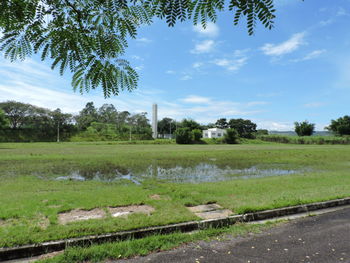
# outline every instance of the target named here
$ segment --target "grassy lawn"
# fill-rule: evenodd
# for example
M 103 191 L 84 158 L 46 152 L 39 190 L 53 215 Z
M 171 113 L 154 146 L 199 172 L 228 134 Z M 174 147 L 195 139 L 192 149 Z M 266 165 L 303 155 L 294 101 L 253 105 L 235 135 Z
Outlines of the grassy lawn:
M 128 145 L 104 142 L 106 143 L 48 143 L 0 144 L 0 247 L 4 247 L 116 231 L 200 219 L 186 209 L 186 205 L 194 205 L 214 202 L 237 213 L 285 206 L 350 196 L 350 146 L 342 145 L 284 145 L 280 144 L 208 145 L 177 145 L 169 144 L 159 145 L 143 144 Z M 127 179 L 112 181 L 93 181 L 55 180 L 59 176 L 68 176 L 77 171 L 84 175 L 100 173 L 109 176 L 117 170 L 124 174 L 129 172 L 142 175 L 143 171 L 194 167 L 204 163 L 223 169 L 229 165 L 232 169 L 247 169 L 254 167 L 267 171 L 271 169 L 295 170 L 294 174 L 245 179 L 234 172 L 223 181 L 213 182 L 183 183 L 159 179 L 156 172 L 143 178 L 139 186 Z M 147 204 L 156 209 L 150 216 L 134 214 L 124 218 L 114 218 L 109 215 L 104 219 L 98 219 L 75 222 L 64 225 L 58 223 L 58 213 L 78 208 L 83 209 L 103 208 L 130 205 Z M 160 196 L 159 200 L 151 199 L 156 194 Z

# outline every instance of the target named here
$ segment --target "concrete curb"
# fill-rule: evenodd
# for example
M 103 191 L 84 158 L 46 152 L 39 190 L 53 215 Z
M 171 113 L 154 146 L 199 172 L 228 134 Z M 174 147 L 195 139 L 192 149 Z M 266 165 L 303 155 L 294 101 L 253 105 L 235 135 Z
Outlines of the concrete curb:
M 163 226 L 145 228 L 128 231 L 124 231 L 99 235 L 95 235 L 56 241 L 44 242 L 44 243 L 7 248 L 0 248 L 0 261 L 10 260 L 38 256 L 47 253 L 63 250 L 68 247 L 73 246 L 89 246 L 93 244 L 99 244 L 109 242 L 121 241 L 131 239 L 137 239 L 156 234 L 167 234 L 177 232 L 188 232 L 196 230 L 229 226 L 239 222 L 248 222 L 267 219 L 313 211 L 328 208 L 339 206 L 350 205 L 350 197 L 341 199 L 295 206 L 276 209 L 231 216 L 225 218 L 197 221 L 193 221 L 182 223 Z

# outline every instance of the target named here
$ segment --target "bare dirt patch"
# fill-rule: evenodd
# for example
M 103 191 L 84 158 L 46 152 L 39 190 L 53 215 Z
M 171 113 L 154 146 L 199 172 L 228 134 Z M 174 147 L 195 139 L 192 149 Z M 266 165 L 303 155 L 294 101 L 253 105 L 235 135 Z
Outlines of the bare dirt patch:
M 83 210 L 77 209 L 67 212 L 58 214 L 58 220 L 60 224 L 66 224 L 72 222 L 85 220 L 94 219 L 101 219 L 105 217 L 106 215 L 105 211 L 99 208 L 94 208 L 96 209 L 88 210 Z
M 231 210 L 227 209 L 222 209 L 224 208 L 217 204 L 208 204 L 204 205 L 201 205 L 189 207 L 187 207 L 189 210 L 197 216 L 203 219 L 209 219 L 224 218 L 234 213 Z
M 165 195 L 163 195 L 153 194 L 149 196 L 150 199 L 155 200 L 171 200 L 171 198 L 169 196 Z
M 44 230 L 47 229 L 47 228 L 50 224 L 50 222 L 48 218 L 44 216 L 41 216 L 38 221 L 38 223 L 37 223 L 40 228 Z
M 154 195 L 150 195 L 149 198 L 155 200 L 162 200 L 162 197 L 161 196 L 157 194 L 152 194 Z
M 0 219 L 0 227 L 5 227 L 7 224 L 8 223 L 4 220 Z
M 108 207 L 108 211 L 109 211 L 112 217 L 128 216 L 128 215 L 136 213 L 140 213 L 149 215 L 156 210 L 152 207 L 147 205 L 132 205 L 134 206 L 115 207 Z

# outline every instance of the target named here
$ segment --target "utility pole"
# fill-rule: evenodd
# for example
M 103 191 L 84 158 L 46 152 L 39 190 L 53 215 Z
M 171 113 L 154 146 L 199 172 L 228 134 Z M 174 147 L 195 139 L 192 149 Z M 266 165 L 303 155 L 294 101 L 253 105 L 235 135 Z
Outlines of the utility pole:
M 172 139 L 172 135 L 171 124 L 172 121 L 170 121 L 170 139 Z
M 58 120 L 57 127 L 57 142 L 60 142 L 60 131 L 59 126 L 59 122 Z
M 130 124 L 129 133 L 129 141 L 131 141 L 131 126 Z

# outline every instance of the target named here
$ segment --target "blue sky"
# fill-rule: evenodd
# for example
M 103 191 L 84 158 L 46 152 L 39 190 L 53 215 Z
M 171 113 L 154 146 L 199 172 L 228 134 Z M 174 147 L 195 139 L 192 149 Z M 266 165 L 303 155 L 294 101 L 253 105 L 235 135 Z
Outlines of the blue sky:
M 71 75 L 67 72 L 62 78 L 57 71 L 50 71 L 49 62 L 42 62 L 35 56 L 23 62 L 11 63 L 0 57 L 0 101 L 13 100 L 30 103 L 51 109 L 60 108 L 66 112 L 77 113 L 89 101 L 93 101 L 97 107 L 105 103 L 112 103 L 120 111 L 127 110 L 134 113 L 146 111 L 150 113 L 153 102 L 158 104 L 160 118 L 171 117 L 177 120 L 190 117 L 201 123 L 215 122 L 219 117 L 252 119 L 259 127 L 271 130 L 292 130 L 294 121 L 308 120 L 316 124 L 317 130 L 322 130 L 333 119 L 349 114 L 350 82 L 350 1 L 346 0 L 278 0 L 276 4 L 277 10 L 277 17 L 274 29 L 270 31 L 259 26 L 253 36 L 248 36 L 244 22 L 237 27 L 233 26 L 231 13 L 227 12 L 220 13 L 217 24 L 209 24 L 206 30 L 200 27 L 194 27 L 190 22 L 177 24 L 174 28 L 168 28 L 163 21 L 156 21 L 153 25 L 140 28 L 137 40 L 131 40 L 125 56 L 139 72 L 140 76 L 139 88 L 132 92 L 122 92 L 119 96 L 104 100 L 102 91 L 98 90 L 82 95 L 73 91 L 70 84 Z

